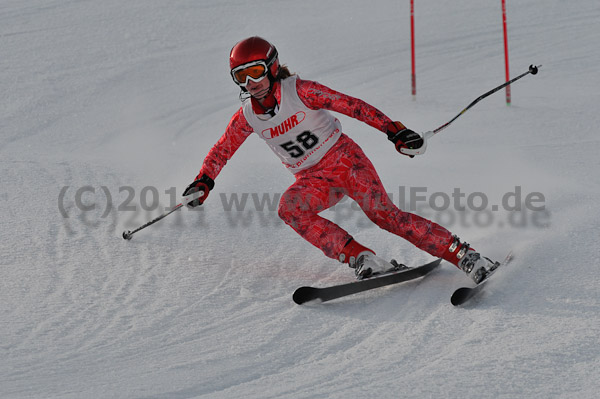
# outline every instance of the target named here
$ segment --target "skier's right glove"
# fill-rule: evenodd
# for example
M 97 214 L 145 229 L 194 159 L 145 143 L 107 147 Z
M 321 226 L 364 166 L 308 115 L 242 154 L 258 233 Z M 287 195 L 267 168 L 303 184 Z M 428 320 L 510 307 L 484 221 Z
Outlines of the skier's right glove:
M 214 188 L 214 180 L 205 174 L 201 176 L 197 176 L 195 181 L 188 186 L 184 191 L 182 195 L 185 196 L 192 194 L 199 191 L 203 191 L 203 195 L 199 198 L 189 202 L 186 205 L 191 208 L 202 205 L 208 196 L 210 191 Z
M 424 144 L 423 138 L 417 133 L 412 130 L 407 128 L 400 122 L 395 121 L 388 124 L 387 132 L 388 140 L 394 143 L 396 150 L 402 154 L 412 158 L 415 156 L 413 155 L 406 154 L 401 151 L 402 148 L 413 150 L 421 148 Z

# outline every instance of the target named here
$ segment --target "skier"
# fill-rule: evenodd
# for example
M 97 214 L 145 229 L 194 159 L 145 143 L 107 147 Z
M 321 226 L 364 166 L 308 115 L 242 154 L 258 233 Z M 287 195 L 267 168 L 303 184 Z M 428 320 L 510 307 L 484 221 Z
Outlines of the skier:
M 414 214 L 400 210 L 390 200 L 374 167 L 362 150 L 352 139 L 342 132 L 340 121 L 327 111 L 335 111 L 357 119 L 385 133 L 398 151 L 424 149 L 424 139 L 398 121 L 393 121 L 376 108 L 359 99 L 348 96 L 316 82 L 302 79 L 280 64 L 275 46 L 260 37 L 251 37 L 237 43 L 230 52 L 230 73 L 234 81 L 240 88 L 241 107 L 232 117 L 223 135 L 209 152 L 195 180 L 184 190 L 184 196 L 200 190 L 204 193 L 202 197 L 190 203 L 190 207 L 201 205 L 214 187 L 214 181 L 227 162 L 249 135 L 255 133 L 266 142 L 297 180 L 282 195 L 278 208 L 279 217 L 305 239 L 318 248 L 326 255 L 354 268 L 357 278 L 361 279 L 385 272 L 393 268 L 392 264 L 378 257 L 372 249 L 362 245 L 338 225 L 318 215 L 322 211 L 331 207 L 347 195 L 356 201 L 371 221 L 380 227 L 407 240 L 433 256 L 443 258 L 466 272 L 471 279 L 478 283 L 499 264 L 483 256 L 440 225 Z

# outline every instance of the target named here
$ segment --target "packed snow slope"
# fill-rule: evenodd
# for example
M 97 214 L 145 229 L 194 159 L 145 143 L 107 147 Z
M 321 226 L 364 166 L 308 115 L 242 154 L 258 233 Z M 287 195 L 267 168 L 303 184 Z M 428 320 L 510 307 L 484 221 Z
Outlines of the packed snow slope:
M 395 203 L 442 223 L 486 255 L 500 260 L 511 249 L 516 260 L 501 273 L 482 297 L 459 309 L 448 302 L 453 289 L 469 283 L 464 274 L 446 262 L 426 279 L 321 304 L 295 305 L 290 298 L 296 287 L 353 281 L 353 272 L 308 244 L 277 218 L 276 199 L 294 179 L 258 137 L 250 137 L 217 179 L 216 188 L 200 211 L 183 210 L 123 241 L 121 231 L 139 226 L 174 205 L 239 106 L 238 91 L 228 75 L 228 51 L 239 39 L 261 34 L 278 46 L 281 61 L 302 76 L 365 100 L 417 131 L 432 130 L 453 117 L 474 99 L 505 80 L 500 1 L 446 0 L 416 3 L 417 97 L 410 95 L 409 2 L 341 0 L 324 1 L 154 0 L 3 0 L 0 6 L 0 200 L 2 205 L 0 301 L 0 398 L 27 398 L 594 398 L 600 389 L 599 170 L 600 9 L 597 0 L 507 2 L 511 74 L 516 77 L 532 64 L 543 64 L 538 75 L 523 78 L 512 86 L 512 106 L 505 105 L 504 90 L 482 101 L 430 141 L 426 155 L 411 159 L 397 154 L 384 135 L 355 120 L 340 115 L 344 129 L 372 159 Z M 372 225 L 348 200 L 324 214 L 383 256 L 417 266 L 432 257 Z

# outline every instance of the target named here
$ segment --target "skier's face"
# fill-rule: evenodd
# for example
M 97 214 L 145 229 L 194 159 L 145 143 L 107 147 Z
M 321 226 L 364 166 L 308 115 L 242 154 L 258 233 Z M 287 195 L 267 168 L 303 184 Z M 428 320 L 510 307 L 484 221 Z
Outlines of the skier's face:
M 250 95 L 254 97 L 259 100 L 264 99 L 268 95 L 270 87 L 270 80 L 266 77 L 259 81 L 260 82 L 256 82 L 249 80 L 246 86 L 246 89 Z

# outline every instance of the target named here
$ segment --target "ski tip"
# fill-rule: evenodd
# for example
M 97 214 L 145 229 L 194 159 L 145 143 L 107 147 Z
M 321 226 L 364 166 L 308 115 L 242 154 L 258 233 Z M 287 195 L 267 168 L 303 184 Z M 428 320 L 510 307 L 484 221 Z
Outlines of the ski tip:
M 318 288 L 304 286 L 297 289 L 293 294 L 293 300 L 296 304 L 300 305 L 313 300 L 318 299 Z
M 469 297 L 470 292 L 471 294 L 472 289 L 467 287 L 463 287 L 456 290 L 451 297 L 451 304 L 455 306 L 457 306 L 462 305 Z

